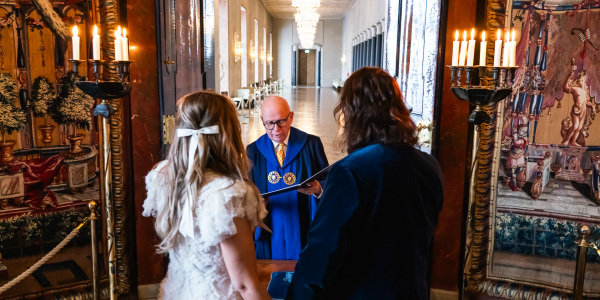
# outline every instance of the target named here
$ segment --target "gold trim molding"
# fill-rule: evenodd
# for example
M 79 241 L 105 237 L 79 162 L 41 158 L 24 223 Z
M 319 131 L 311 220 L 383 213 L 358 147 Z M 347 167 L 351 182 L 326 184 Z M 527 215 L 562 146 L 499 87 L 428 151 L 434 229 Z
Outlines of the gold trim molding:
M 122 122 L 123 116 L 121 99 L 118 99 L 110 101 L 115 112 L 110 121 L 110 133 L 112 180 L 112 187 L 114 218 L 114 231 L 117 285 L 118 294 L 126 294 L 130 291 L 129 268 L 129 263 L 127 253 L 127 204 L 125 200 L 126 193 L 124 187 L 125 181 L 122 138 L 123 134 L 123 129 Z M 101 27 L 101 35 L 102 54 L 105 60 L 112 61 L 115 55 L 114 50 L 114 33 L 119 25 L 119 12 L 118 1 L 112 0 L 100 0 L 98 9 Z M 118 78 L 113 64 L 104 64 L 102 77 L 106 80 L 115 80 Z
M 480 125 L 479 130 L 479 142 L 476 160 L 477 162 L 474 182 L 470 188 L 472 195 L 468 198 L 473 202 L 469 204 L 470 210 L 466 219 L 470 222 L 466 236 L 467 254 L 464 270 L 464 285 L 467 294 L 474 294 L 482 292 L 482 286 L 489 284 L 487 277 L 488 250 L 490 245 L 490 218 L 493 214 L 490 208 L 491 204 L 493 163 L 494 159 L 497 119 L 497 109 L 493 107 L 483 107 L 484 111 L 491 116 L 491 122 Z M 488 38 L 495 38 L 495 33 L 499 29 L 505 30 L 506 6 L 507 0 L 486 0 L 486 17 L 485 21 L 486 31 L 491 33 Z M 487 52 L 493 51 L 493 47 L 488 47 Z

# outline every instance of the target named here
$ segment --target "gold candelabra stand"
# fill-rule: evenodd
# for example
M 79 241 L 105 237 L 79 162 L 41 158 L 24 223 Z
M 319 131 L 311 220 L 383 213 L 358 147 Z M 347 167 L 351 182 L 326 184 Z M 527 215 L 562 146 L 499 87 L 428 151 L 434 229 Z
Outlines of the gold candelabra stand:
M 472 134 L 473 138 L 470 174 L 470 183 L 468 195 L 466 229 L 467 241 L 465 245 L 465 259 L 473 253 L 481 253 L 486 250 L 488 245 L 483 241 L 472 238 L 480 228 L 485 228 L 487 220 L 475 218 L 475 210 L 488 207 L 491 193 L 489 182 L 492 171 L 492 159 L 494 151 L 494 144 L 496 120 L 494 116 L 487 113 L 494 111 L 497 104 L 512 93 L 511 87 L 517 67 L 455 66 L 448 66 L 451 71 L 451 90 L 459 99 L 468 102 L 475 107 L 469 117 L 469 122 L 474 125 Z M 491 70 L 492 80 L 485 80 L 485 74 L 489 74 Z M 472 271 L 473 267 L 464 265 L 463 269 Z M 465 271 L 465 282 L 469 275 Z
M 118 296 L 117 281 L 117 272 L 115 244 L 113 200 L 111 159 L 110 132 L 110 119 L 115 112 L 109 100 L 122 98 L 130 93 L 132 88 L 131 83 L 128 81 L 129 77 L 131 61 L 119 61 L 109 62 L 101 60 L 88 60 L 92 65 L 96 81 L 79 81 L 74 84 L 84 92 L 94 98 L 101 99 L 101 103 L 94 108 L 94 116 L 101 116 L 101 122 L 100 130 L 102 149 L 100 157 L 100 162 L 102 186 L 104 191 L 103 201 L 106 215 L 106 223 L 109 283 L 110 287 L 110 300 L 116 300 Z M 102 81 L 100 77 L 102 65 L 108 63 L 114 63 L 119 79 L 118 81 Z M 94 295 L 97 296 L 98 282 L 99 279 L 98 274 L 97 262 L 93 262 L 93 281 Z M 85 60 L 69 60 L 73 65 L 74 72 L 78 74 L 79 65 Z M 92 257 L 97 257 L 97 248 L 92 247 Z

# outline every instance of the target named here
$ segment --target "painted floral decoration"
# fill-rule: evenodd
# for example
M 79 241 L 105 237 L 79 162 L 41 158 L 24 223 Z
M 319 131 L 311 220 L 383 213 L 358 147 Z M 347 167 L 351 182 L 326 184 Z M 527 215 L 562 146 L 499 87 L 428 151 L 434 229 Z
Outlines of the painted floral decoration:
M 16 91 L 17 85 L 12 76 L 8 73 L 0 73 L 0 132 L 2 135 L 2 140 L 3 142 L 6 134 L 11 134 L 15 131 L 19 131 L 24 128 L 26 121 L 26 116 L 23 111 L 15 106 L 15 102 L 19 96 Z
M 15 20 L 15 13 L 16 12 L 12 11 L 8 13 L 3 17 L 0 17 L 0 30 L 7 27 L 11 27 Z
M 68 27 L 72 26 L 76 24 L 80 24 L 84 21 L 83 20 L 84 15 L 78 12 L 73 16 L 68 16 L 62 17 L 62 20 L 65 24 Z
M 541 257 L 556 258 L 568 260 L 574 260 L 577 248 L 574 242 L 578 239 L 577 229 L 580 224 L 574 221 L 509 213 L 497 213 L 496 222 L 494 248 L 497 251 L 507 252 Z M 590 238 L 592 241 L 597 240 L 600 235 L 600 226 L 592 224 L 588 224 L 592 231 Z M 591 248 L 588 252 L 588 262 L 596 263 L 600 263 L 600 257 Z
M 30 17 L 26 19 L 27 26 L 28 25 L 33 33 L 34 29 L 41 30 L 46 27 L 45 23 L 43 19 L 35 19 Z
M 33 253 L 39 253 L 43 254 L 47 253 L 47 249 L 53 248 L 65 238 L 70 232 L 70 231 L 84 220 L 88 214 L 87 209 L 71 209 L 64 211 L 36 215 L 24 214 L 0 220 L 0 251 L 5 259 L 19 258 L 24 248 Z M 90 238 L 90 227 L 88 221 L 74 240 L 79 244 L 89 244 Z
M 60 85 L 61 86 L 59 95 L 55 98 L 50 107 L 51 115 L 54 121 L 61 125 L 69 125 L 81 129 L 89 130 L 92 123 L 91 111 L 95 103 L 93 98 L 81 91 L 74 83 L 78 80 L 85 80 L 85 77 L 78 77 L 76 73 L 70 70 L 62 79 Z
M 36 117 L 45 117 L 48 112 L 50 106 L 56 96 L 53 85 L 48 78 L 42 76 L 38 76 L 34 81 L 32 88 L 32 92 L 31 96 L 28 100 L 28 108 L 31 109 Z

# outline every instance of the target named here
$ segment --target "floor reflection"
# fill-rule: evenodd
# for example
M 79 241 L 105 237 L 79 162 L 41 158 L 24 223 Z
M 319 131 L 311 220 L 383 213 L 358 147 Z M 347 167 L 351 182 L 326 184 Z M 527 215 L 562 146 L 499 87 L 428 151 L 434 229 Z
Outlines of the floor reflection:
M 338 132 L 338 128 L 333 115 L 333 111 L 338 101 L 338 93 L 332 88 L 300 87 L 294 88 L 286 88 L 281 92 L 281 96 L 288 100 L 291 108 L 295 114 L 292 126 L 309 133 L 320 137 L 323 143 L 328 160 L 330 164 L 337 161 L 346 156 L 334 143 Z M 244 144 L 246 145 L 254 141 L 265 133 L 265 129 L 260 119 L 260 112 L 250 113 L 250 117 L 247 124 L 242 124 L 242 132 Z

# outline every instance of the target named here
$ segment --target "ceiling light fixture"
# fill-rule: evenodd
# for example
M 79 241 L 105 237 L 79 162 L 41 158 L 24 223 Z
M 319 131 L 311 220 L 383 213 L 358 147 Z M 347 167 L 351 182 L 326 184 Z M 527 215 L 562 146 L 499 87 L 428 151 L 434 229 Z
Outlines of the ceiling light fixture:
M 320 16 L 317 12 L 317 8 L 321 6 L 321 0 L 292 0 L 292 6 L 297 8 L 297 12 L 295 15 L 295 19 L 297 26 L 297 30 L 301 45 L 304 48 L 310 48 L 314 45 L 314 41 L 316 30 Z

